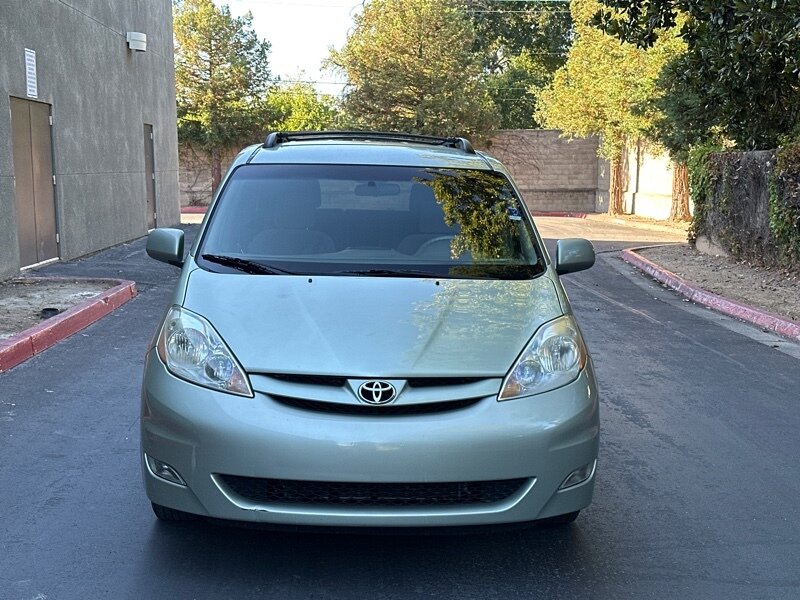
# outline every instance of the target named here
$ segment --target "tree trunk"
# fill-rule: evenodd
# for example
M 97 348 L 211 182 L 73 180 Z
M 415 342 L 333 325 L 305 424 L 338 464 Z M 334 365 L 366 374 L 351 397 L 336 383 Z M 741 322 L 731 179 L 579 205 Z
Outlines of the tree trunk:
M 211 174 L 212 184 L 211 188 L 212 194 L 212 200 L 221 180 L 221 159 L 219 149 L 213 148 L 211 151 Z
M 611 166 L 608 215 L 618 215 L 623 213 L 624 207 L 623 189 L 624 183 L 623 173 L 624 159 L 624 154 L 625 150 L 623 149 L 611 160 Z
M 672 194 L 672 202 L 669 221 L 687 221 L 691 220 L 691 216 L 689 206 L 689 196 L 688 169 L 685 162 L 673 162 L 673 169 Z

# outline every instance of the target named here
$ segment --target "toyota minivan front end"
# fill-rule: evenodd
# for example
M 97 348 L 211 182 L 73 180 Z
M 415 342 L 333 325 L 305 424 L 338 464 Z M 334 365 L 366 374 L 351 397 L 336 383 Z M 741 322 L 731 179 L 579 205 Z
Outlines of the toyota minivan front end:
M 266 145 L 245 149 L 232 165 L 191 250 L 184 260 L 182 230 L 154 230 L 148 241 L 148 254 L 184 269 L 172 301 L 147 353 L 142 394 L 141 446 L 145 487 L 157 516 L 168 521 L 198 516 L 286 525 L 398 527 L 485 525 L 534 521 L 569 522 L 591 502 L 598 447 L 598 395 L 590 357 L 557 275 L 591 266 L 595 254 L 585 240 L 560 240 L 555 262 L 549 258 L 525 206 L 501 164 L 458 139 L 355 133 L 273 134 Z

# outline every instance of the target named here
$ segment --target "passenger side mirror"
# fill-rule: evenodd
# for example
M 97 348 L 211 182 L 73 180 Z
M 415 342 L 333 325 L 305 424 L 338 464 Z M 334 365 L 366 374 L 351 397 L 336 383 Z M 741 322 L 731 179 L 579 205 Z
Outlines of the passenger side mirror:
M 595 264 L 595 254 L 593 246 L 588 240 L 580 238 L 568 238 L 557 241 L 556 252 L 556 272 L 560 275 L 581 271 L 589 268 Z
M 179 267 L 183 267 L 184 237 L 184 233 L 181 229 L 159 228 L 150 232 L 147 239 L 146 250 L 147 254 L 153 259 Z

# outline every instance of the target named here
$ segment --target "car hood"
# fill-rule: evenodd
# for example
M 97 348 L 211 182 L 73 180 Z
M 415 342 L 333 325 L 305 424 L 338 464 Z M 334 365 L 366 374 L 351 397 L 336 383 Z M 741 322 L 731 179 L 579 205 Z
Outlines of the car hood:
M 532 280 L 470 280 L 378 277 L 220 274 L 197 269 L 189 277 L 183 306 L 209 320 L 248 372 L 309 374 L 392 378 L 446 376 L 504 376 L 539 325 L 563 314 L 553 282 L 545 275 Z

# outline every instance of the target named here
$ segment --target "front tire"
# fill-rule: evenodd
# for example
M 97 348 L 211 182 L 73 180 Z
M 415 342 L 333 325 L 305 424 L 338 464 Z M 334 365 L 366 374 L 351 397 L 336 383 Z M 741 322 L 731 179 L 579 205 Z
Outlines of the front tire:
M 174 522 L 189 521 L 197 519 L 197 515 L 159 505 L 155 503 L 151 503 L 152 509 L 155 515 L 159 520 L 169 522 Z

